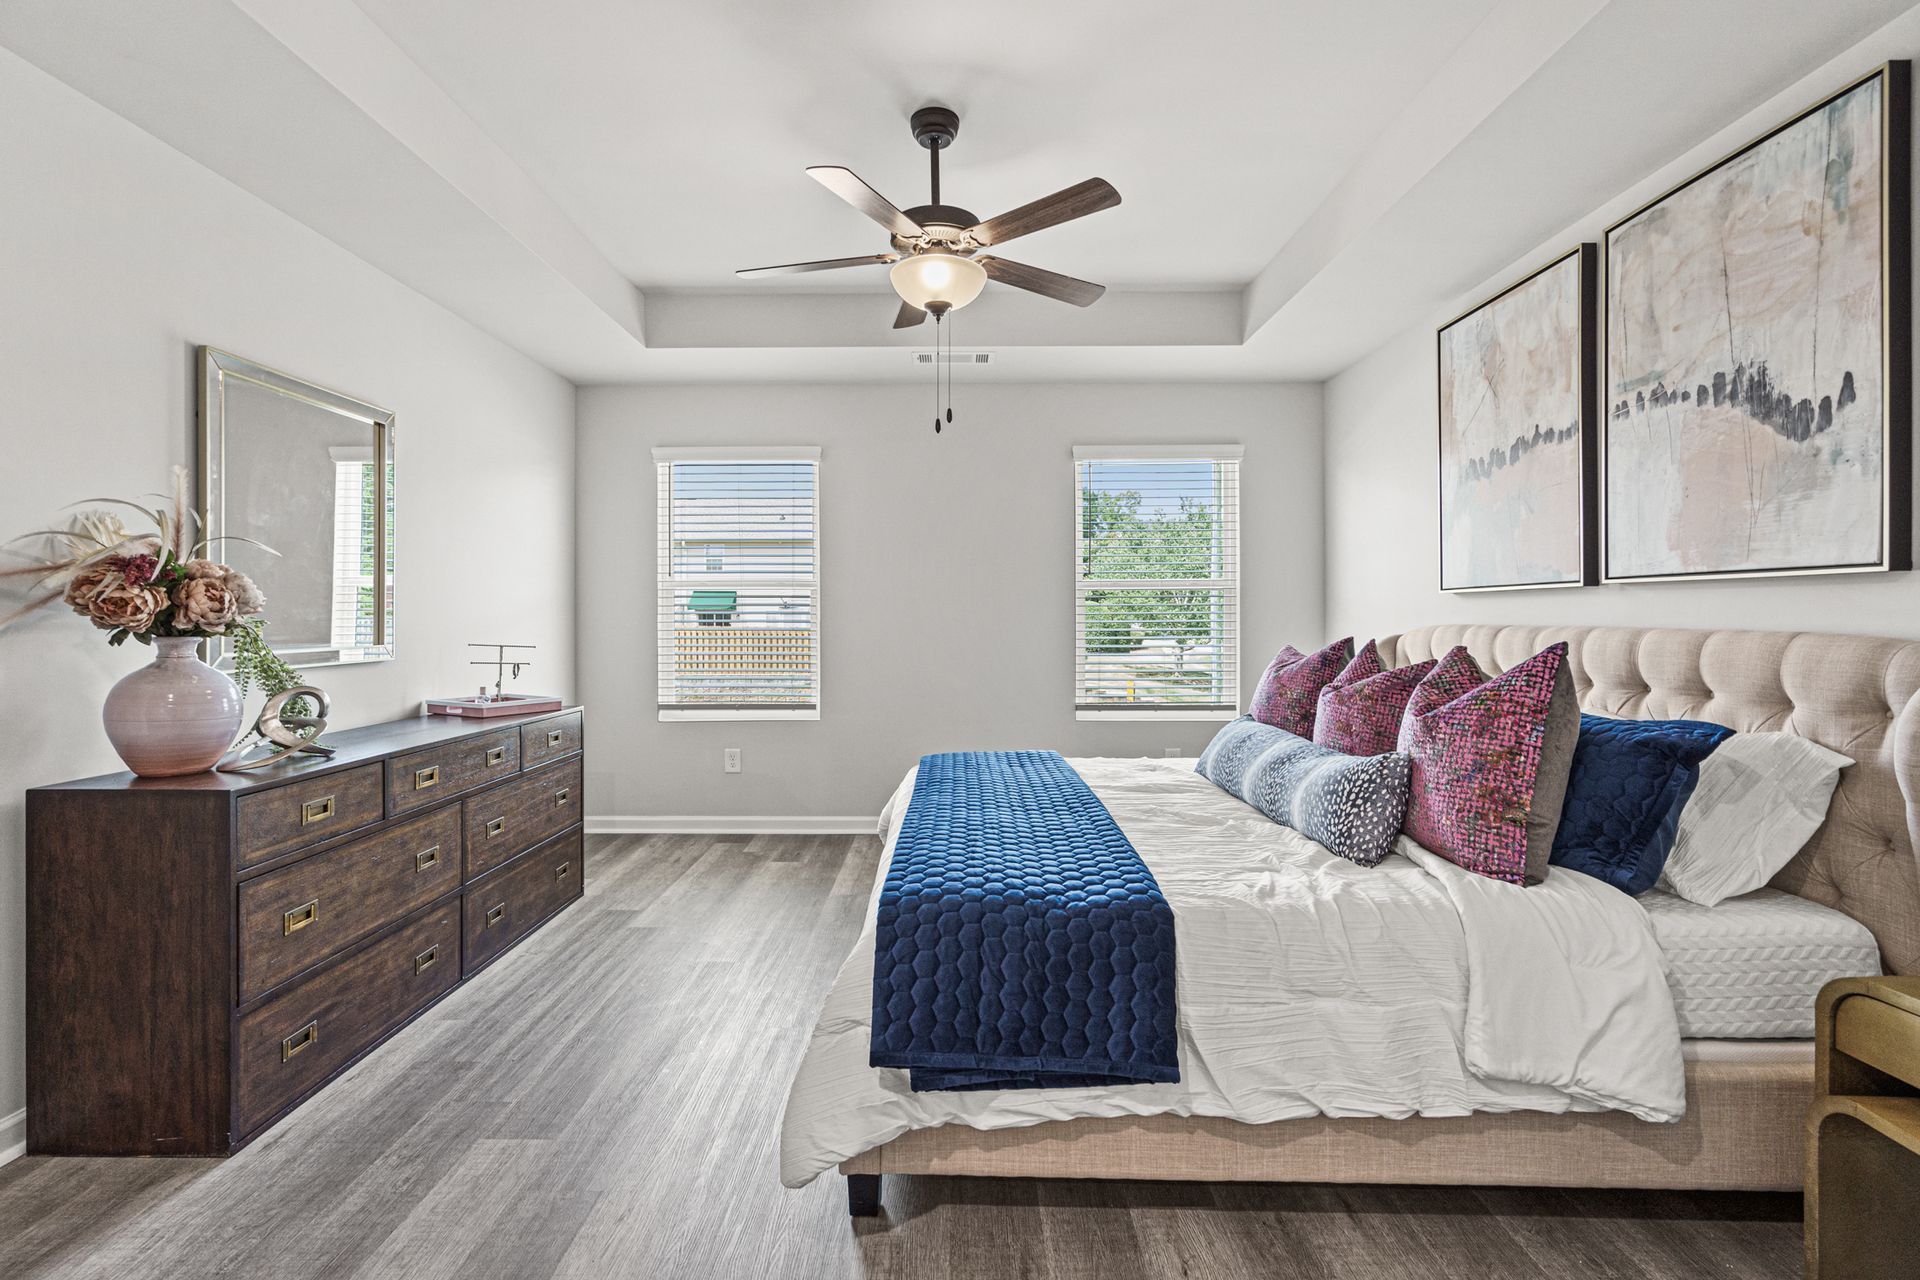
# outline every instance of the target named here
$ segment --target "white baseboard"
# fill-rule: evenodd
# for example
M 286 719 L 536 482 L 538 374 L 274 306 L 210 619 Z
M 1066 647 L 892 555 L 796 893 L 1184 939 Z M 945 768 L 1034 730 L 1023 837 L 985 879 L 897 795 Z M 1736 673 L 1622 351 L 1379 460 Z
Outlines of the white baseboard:
M 0 1166 L 24 1155 L 26 1150 L 26 1112 L 23 1108 L 7 1116 L 0 1117 Z
M 715 815 L 600 815 L 585 818 L 585 831 L 591 834 L 876 834 L 878 825 L 877 816 L 737 816 Z

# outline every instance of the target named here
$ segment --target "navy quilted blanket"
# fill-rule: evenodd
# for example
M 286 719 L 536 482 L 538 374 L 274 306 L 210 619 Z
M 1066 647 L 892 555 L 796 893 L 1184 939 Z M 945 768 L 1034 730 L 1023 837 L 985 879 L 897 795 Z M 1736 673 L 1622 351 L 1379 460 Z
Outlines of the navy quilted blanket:
M 877 1067 L 907 1068 L 915 1091 L 1043 1088 L 1173 1082 L 1178 1080 L 1174 918 L 1150 871 L 1095 794 L 1057 752 L 1018 751 L 933 754 L 923 758 L 878 904 L 870 1063 Z

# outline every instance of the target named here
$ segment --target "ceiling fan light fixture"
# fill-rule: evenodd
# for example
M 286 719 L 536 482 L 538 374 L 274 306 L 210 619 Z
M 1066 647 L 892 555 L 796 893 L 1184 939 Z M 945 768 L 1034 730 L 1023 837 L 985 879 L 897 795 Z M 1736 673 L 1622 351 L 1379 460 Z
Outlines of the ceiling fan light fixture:
M 985 269 L 971 259 L 954 254 L 926 251 L 902 259 L 890 268 L 890 280 L 901 300 L 923 311 L 943 311 L 964 307 L 979 296 L 988 279 Z

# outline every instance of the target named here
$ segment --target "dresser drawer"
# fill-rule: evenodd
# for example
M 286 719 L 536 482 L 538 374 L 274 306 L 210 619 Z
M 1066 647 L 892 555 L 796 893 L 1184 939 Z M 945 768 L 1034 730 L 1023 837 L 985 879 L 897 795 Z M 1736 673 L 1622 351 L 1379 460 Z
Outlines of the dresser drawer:
M 530 852 L 510 866 L 469 887 L 464 902 L 465 973 L 471 973 L 513 945 L 553 913 L 583 893 L 583 835 L 576 830 Z
M 460 912 L 453 902 L 428 911 L 402 929 L 291 990 L 240 1021 L 236 1089 L 237 1127 L 242 1134 L 252 1131 L 400 1023 L 456 984 L 459 978 Z
M 519 771 L 520 739 L 518 729 L 506 728 L 411 753 L 387 761 L 388 813 L 397 815 L 438 803 L 449 796 L 514 776 Z
M 468 799 L 463 803 L 467 878 L 472 880 L 581 820 L 583 776 L 581 762 L 576 759 L 523 775 L 517 780 Z
M 244 1002 L 459 886 L 461 879 L 461 827 L 459 806 L 450 806 L 300 862 L 241 885 L 239 892 L 240 999 Z
M 575 712 L 522 726 L 521 730 L 523 767 L 530 769 L 557 759 L 579 753 L 583 748 L 583 715 Z
M 383 817 L 382 765 L 375 763 L 327 774 L 241 797 L 236 804 L 238 866 L 244 868 L 378 821 Z

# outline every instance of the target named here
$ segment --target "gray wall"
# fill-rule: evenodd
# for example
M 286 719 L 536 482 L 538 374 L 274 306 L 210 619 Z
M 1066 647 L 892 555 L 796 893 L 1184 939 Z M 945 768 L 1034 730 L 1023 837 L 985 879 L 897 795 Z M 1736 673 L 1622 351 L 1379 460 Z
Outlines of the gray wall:
M 930 386 L 715 386 L 586 388 L 579 393 L 580 683 L 593 720 L 587 811 L 593 815 L 874 816 L 910 764 L 929 750 L 1041 747 L 1085 755 L 1195 753 L 1218 725 L 1192 722 L 1076 722 L 1072 707 L 1073 443 L 1243 443 L 1242 689 L 1247 690 L 1281 643 L 1307 641 L 1322 633 L 1319 388 L 1269 385 L 968 385 L 963 374 L 956 392 L 956 425 L 933 434 Z M 655 517 L 653 445 L 789 444 L 821 446 L 823 713 L 819 722 L 659 723 L 655 708 Z M 744 748 L 744 772 L 722 773 L 723 748 Z
M 1434 331 L 1438 325 L 1581 241 L 1601 242 L 1605 227 L 1663 191 L 1888 59 L 1920 56 L 1920 10 L 1915 10 L 1735 123 L 1701 122 L 1703 142 L 1552 239 L 1517 257 L 1512 266 L 1449 301 L 1326 385 L 1327 619 L 1330 633 L 1383 634 L 1435 622 L 1497 622 L 1815 630 L 1920 637 L 1920 574 L 1905 573 L 1639 584 L 1443 596 L 1437 589 L 1436 380 Z
M 63 504 L 96 495 L 135 496 L 167 487 L 170 466 L 194 458 L 194 344 L 210 343 L 391 407 L 399 414 L 398 661 L 317 671 L 342 727 L 414 714 L 424 696 L 476 686 L 463 645 L 470 640 L 530 641 L 542 647 L 527 686 L 573 692 L 573 389 L 565 382 L 1 49 L 0 53 L 0 163 L 0 275 L 6 300 L 0 322 L 0 538 L 64 520 Z M 23 788 L 120 768 L 99 726 L 100 703 L 112 683 L 153 656 L 137 643 L 113 650 L 83 621 L 59 607 L 0 633 L 0 1156 L 22 1136 L 14 1115 L 23 1105 Z M 0 594 L 0 615 L 20 597 Z

